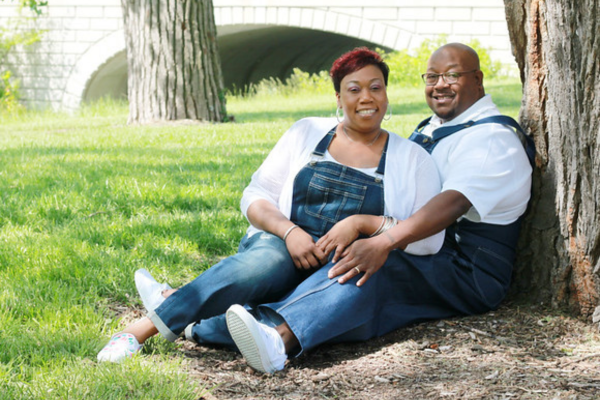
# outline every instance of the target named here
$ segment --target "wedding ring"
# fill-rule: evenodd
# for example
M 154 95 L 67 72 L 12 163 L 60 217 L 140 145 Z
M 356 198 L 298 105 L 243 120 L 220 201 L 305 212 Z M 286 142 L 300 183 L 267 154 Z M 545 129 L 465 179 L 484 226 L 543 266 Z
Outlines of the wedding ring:
M 356 269 L 357 274 L 360 274 L 361 272 L 359 268 L 358 267 L 354 267 L 355 271 Z

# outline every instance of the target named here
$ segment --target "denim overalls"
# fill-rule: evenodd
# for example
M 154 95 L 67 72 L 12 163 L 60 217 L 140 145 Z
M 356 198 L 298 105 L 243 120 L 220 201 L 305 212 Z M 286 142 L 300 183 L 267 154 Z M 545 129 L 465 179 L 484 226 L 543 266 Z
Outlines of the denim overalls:
M 286 321 L 300 342 L 302 352 L 326 342 L 359 341 L 382 335 L 406 325 L 427 320 L 482 313 L 496 308 L 506 294 L 510 281 L 521 220 L 505 226 L 473 222 L 463 219 L 447 229 L 444 244 L 438 253 L 430 256 L 414 256 L 397 249 L 390 253 L 384 265 L 361 287 L 356 286 L 357 277 L 342 285 L 327 278 L 328 265 L 316 272 L 304 281 L 289 295 L 281 301 L 259 306 L 261 314 L 278 323 Z M 526 153 L 530 155 L 536 153 L 528 145 Z
M 157 310 L 148 315 L 162 335 L 169 340 L 174 340 L 184 331 L 187 338 L 202 343 L 234 345 L 227 330 L 223 313 L 233 304 L 244 304 L 250 309 L 260 304 L 279 300 L 315 272 L 295 268 L 284 242 L 274 235 L 264 232 L 242 240 L 238 253 L 220 262 L 180 289 L 166 300 Z M 335 126 L 318 144 L 312 154 L 312 159 L 297 175 L 294 182 L 291 219 L 316 240 L 327 232 L 338 221 L 354 214 L 382 215 L 384 210 L 383 175 L 385 167 L 387 141 L 374 177 L 346 166 L 328 161 L 321 161 L 335 134 Z M 272 325 L 279 321 L 276 316 L 272 321 L 262 321 Z M 329 265 L 320 269 L 329 270 Z

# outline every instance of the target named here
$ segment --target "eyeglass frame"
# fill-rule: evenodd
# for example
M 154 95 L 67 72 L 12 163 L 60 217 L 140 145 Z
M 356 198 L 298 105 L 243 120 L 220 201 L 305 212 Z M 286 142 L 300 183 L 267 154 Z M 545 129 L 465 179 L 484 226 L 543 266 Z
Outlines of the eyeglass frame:
M 466 74 L 475 72 L 479 71 L 479 69 L 475 69 L 470 71 L 456 72 L 453 71 L 440 74 L 428 73 L 422 73 L 421 77 L 426 86 L 435 86 L 439 81 L 440 76 L 441 76 L 444 83 L 451 85 L 452 84 L 456 84 L 461 76 L 465 75 Z M 428 84 L 426 81 L 426 76 L 429 75 L 435 75 L 436 79 L 434 83 Z M 458 75 L 455 82 L 448 82 L 447 79 L 449 74 L 454 74 Z

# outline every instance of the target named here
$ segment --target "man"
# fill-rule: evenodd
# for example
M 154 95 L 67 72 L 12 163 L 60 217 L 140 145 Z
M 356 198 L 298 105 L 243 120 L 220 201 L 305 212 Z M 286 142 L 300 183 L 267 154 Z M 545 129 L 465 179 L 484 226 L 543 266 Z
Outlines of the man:
M 321 268 L 282 301 L 257 307 L 257 314 L 253 315 L 237 304 L 227 311 L 227 325 L 234 342 L 252 367 L 263 372 L 272 372 L 282 369 L 289 353 L 294 355 L 326 342 L 365 340 L 419 321 L 480 313 L 495 309 L 505 297 L 510 282 L 520 224 L 530 196 L 533 148 L 531 140 L 505 125 L 518 126 L 511 118 L 501 116 L 490 96 L 485 94 L 478 56 L 474 50 L 462 44 L 452 43 L 441 47 L 430 56 L 424 79 L 426 100 L 434 115 L 420 125 L 410 138 L 430 151 L 441 176 L 442 191 L 412 216 L 381 235 L 355 241 L 343 253 L 343 257 L 330 269 Z M 413 256 L 402 251 L 406 245 L 446 229 L 445 243 L 439 253 L 431 256 Z

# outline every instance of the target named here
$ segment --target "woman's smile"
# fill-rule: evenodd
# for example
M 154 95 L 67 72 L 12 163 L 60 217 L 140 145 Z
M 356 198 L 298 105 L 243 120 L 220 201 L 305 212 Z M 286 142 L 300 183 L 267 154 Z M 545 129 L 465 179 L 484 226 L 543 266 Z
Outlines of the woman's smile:
M 340 91 L 337 95 L 338 99 L 338 106 L 342 108 L 344 113 L 344 125 L 348 131 L 356 137 L 358 135 L 371 135 L 376 134 L 380 129 L 381 122 L 387 110 L 388 105 L 388 101 L 384 77 L 380 69 L 372 64 L 347 75 L 341 80 Z

